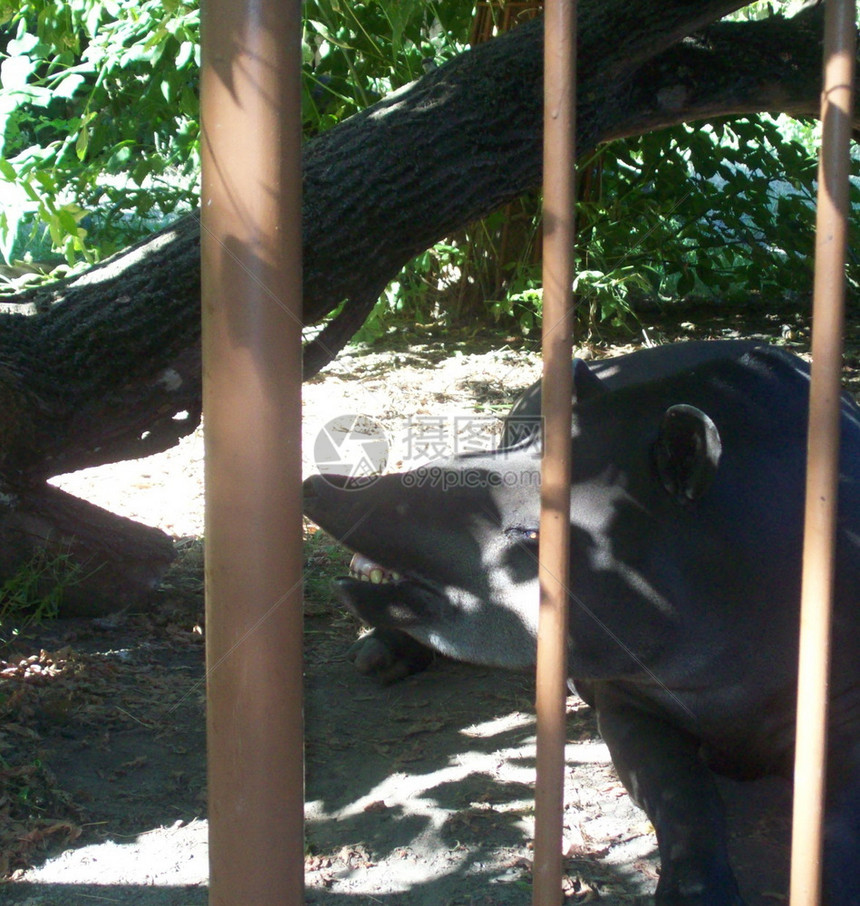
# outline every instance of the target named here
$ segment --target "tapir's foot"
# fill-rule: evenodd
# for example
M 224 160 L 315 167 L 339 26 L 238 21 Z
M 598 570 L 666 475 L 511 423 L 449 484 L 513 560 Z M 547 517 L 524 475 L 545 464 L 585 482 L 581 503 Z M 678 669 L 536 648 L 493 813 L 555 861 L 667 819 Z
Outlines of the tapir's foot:
M 702 865 L 693 866 L 676 864 L 667 870 L 663 868 L 655 896 L 656 906 L 744 906 L 744 902 L 739 893 L 735 879 L 728 867 L 721 866 L 717 872 L 702 871 Z
M 409 636 L 396 630 L 374 628 L 350 647 L 348 655 L 360 673 L 372 676 L 387 684 L 397 681 L 427 668 L 434 658 L 432 651 Z

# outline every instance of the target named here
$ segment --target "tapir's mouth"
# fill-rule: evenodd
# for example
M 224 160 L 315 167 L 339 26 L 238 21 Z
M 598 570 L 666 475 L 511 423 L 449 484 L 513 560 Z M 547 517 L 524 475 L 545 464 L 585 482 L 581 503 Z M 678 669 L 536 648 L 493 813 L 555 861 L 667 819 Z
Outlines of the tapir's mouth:
M 370 626 L 397 628 L 404 631 L 421 624 L 428 614 L 436 612 L 444 601 L 444 596 L 439 588 L 433 582 L 412 574 L 406 574 L 384 567 L 362 554 L 354 552 L 350 565 L 349 575 L 334 579 L 334 589 L 341 603 Z
M 361 553 L 353 552 L 349 567 L 349 575 L 338 578 L 336 582 L 342 591 L 347 593 L 347 597 L 357 595 L 367 601 L 402 600 L 415 593 L 435 597 L 442 593 L 437 583 L 431 579 L 415 573 L 407 573 L 385 567 Z
M 389 570 L 361 554 L 354 553 L 349 565 L 350 577 L 374 584 L 389 584 L 401 581 L 403 577 L 400 573 L 394 570 Z

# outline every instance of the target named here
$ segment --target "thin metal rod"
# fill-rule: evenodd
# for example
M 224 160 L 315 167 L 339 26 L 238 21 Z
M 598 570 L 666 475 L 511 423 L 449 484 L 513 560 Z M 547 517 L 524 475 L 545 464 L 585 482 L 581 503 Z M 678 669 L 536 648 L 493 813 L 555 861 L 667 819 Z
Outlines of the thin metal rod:
M 219 906 L 299 906 L 304 899 L 303 832 L 301 542 L 301 268 L 300 3 L 296 0 L 207 0 L 203 7 L 202 124 L 203 157 L 202 216 L 203 381 L 206 464 L 206 588 L 210 903 Z
M 828 702 L 827 695 L 830 658 L 830 634 L 838 489 L 840 387 L 844 301 L 849 172 L 855 49 L 855 0 L 827 0 L 825 24 L 824 81 L 821 116 L 823 128 L 819 167 L 811 384 L 801 613 L 790 906 L 818 906 L 821 895 Z
M 567 668 L 571 450 L 570 437 L 572 384 L 572 297 L 575 197 L 575 143 L 576 61 L 575 0 L 549 0 L 545 6 L 543 242 L 543 354 L 542 405 L 544 420 L 544 447 L 542 465 L 539 564 L 540 588 L 536 700 L 537 722 L 537 766 L 533 885 L 533 906 L 558 906 L 561 896 L 564 793 L 565 711 Z

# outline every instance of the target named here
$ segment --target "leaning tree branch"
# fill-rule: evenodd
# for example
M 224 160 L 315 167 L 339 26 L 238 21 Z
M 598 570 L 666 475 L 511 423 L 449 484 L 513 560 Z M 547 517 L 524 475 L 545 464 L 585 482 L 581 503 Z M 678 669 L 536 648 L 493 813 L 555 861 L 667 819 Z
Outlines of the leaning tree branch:
M 781 17 L 748 22 L 719 22 L 647 61 L 625 79 L 614 82 L 615 103 L 602 103 L 601 141 L 643 134 L 682 123 L 764 112 L 779 112 L 798 117 L 818 117 L 820 112 L 823 6 L 808 7 L 789 20 Z M 855 129 L 860 123 L 860 102 L 855 113 Z
M 304 282 L 306 324 L 316 322 L 346 301 L 339 321 L 319 335 L 308 352 L 309 373 L 323 366 L 349 338 L 383 288 L 411 258 L 451 232 L 539 184 L 541 176 L 541 27 L 532 22 L 469 52 L 308 144 L 304 162 Z M 146 455 L 168 447 L 197 424 L 200 410 L 199 355 L 199 225 L 194 214 L 77 278 L 24 293 L 15 301 L 35 312 L 31 317 L 0 317 L 0 396 L 6 401 L 0 421 L 0 470 L 33 482 L 87 465 Z M 692 29 L 741 2 L 641 2 L 636 16 L 628 0 L 582 3 L 580 60 L 579 150 L 586 155 L 600 142 L 696 119 L 767 110 L 816 115 L 819 101 L 822 9 L 819 5 L 792 18 L 715 24 L 694 34 Z
M 309 373 L 323 366 L 349 338 L 383 288 L 411 258 L 451 232 L 540 184 L 542 27 L 536 21 L 475 49 L 307 144 L 304 162 L 304 286 L 306 323 L 315 323 L 346 301 L 340 320 L 317 337 L 308 353 Z M 200 408 L 199 359 L 199 225 L 194 214 L 77 278 L 22 294 L 17 301 L 37 312 L 30 317 L 0 317 L 0 365 L 16 379 L 0 393 L 11 400 L 0 420 L 0 468 L 34 481 L 87 465 L 146 455 L 168 447 L 197 424 Z M 767 110 L 816 115 L 819 101 L 822 9 L 816 6 L 792 18 L 715 24 L 696 33 L 691 30 L 741 2 L 645 2 L 634 16 L 629 0 L 582 3 L 578 126 L 579 152 L 587 155 L 600 142 L 692 120 Z

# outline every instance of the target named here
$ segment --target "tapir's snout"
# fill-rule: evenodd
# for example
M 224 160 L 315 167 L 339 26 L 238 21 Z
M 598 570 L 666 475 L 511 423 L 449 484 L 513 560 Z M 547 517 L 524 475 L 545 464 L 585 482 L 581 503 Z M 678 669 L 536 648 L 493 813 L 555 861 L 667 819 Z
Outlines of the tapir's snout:
M 312 476 L 304 480 L 302 487 L 303 493 L 303 501 L 309 501 L 312 503 L 316 498 L 316 482 L 317 476 Z
M 390 562 L 406 537 L 410 540 L 404 546 L 408 552 L 416 543 L 422 531 L 415 521 L 397 512 L 396 501 L 390 492 L 397 489 L 397 476 L 351 477 L 342 475 L 322 474 L 309 477 L 303 483 L 303 509 L 305 514 L 331 536 L 354 551 L 364 554 L 391 569 L 397 569 L 398 565 Z
M 317 501 L 325 498 L 327 489 L 337 492 L 349 488 L 351 480 L 347 475 L 313 475 L 303 481 L 303 494 L 304 500 L 312 505 Z
M 306 515 L 326 530 L 340 538 L 340 528 L 339 523 L 345 519 L 358 518 L 360 514 L 350 515 L 350 511 L 362 506 L 364 499 L 360 494 L 350 493 L 354 491 L 360 491 L 360 487 L 348 475 L 313 475 L 303 482 L 303 510 Z
M 351 524 L 362 520 L 361 513 L 354 512 L 356 503 L 354 496 L 347 491 L 349 484 L 349 477 L 338 475 L 314 475 L 303 481 L 303 510 L 306 515 L 332 536 L 343 542 Z
M 305 514 L 315 521 L 319 521 L 317 517 L 324 506 L 325 488 L 322 477 L 317 474 L 308 478 L 304 481 L 302 486 L 303 494 L 303 510 Z

